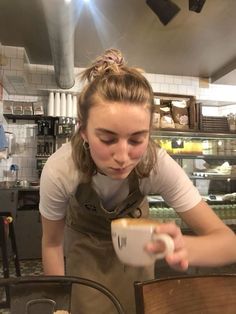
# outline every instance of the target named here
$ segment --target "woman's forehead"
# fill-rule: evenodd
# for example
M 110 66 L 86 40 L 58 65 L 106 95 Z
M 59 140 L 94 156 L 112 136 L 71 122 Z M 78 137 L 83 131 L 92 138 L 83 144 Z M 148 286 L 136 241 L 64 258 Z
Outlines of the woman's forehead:
M 143 106 L 139 106 L 123 104 L 114 104 L 114 103 L 109 106 L 105 105 L 92 107 L 89 115 L 88 124 L 95 129 L 105 129 L 111 132 L 117 133 L 126 132 L 126 134 L 131 134 L 139 132 L 143 130 L 149 130 L 150 126 L 150 110 Z

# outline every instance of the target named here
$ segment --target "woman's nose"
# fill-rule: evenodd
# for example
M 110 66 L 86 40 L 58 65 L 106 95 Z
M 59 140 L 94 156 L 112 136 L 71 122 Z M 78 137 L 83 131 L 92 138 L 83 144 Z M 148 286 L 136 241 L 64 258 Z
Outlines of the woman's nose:
M 128 146 L 127 142 L 121 142 L 116 145 L 113 155 L 114 160 L 120 165 L 121 165 L 125 164 L 128 158 Z

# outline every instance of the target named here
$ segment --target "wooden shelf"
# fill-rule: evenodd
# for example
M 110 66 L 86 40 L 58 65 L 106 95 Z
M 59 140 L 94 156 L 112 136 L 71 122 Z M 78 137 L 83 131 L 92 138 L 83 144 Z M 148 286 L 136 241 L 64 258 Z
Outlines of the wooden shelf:
M 151 133 L 151 135 L 153 138 L 158 137 L 156 138 L 169 137 L 177 137 L 196 138 L 206 138 L 210 139 L 229 138 L 236 138 L 236 133 L 234 132 L 223 133 L 207 132 L 202 132 L 198 130 L 185 130 L 187 131 L 165 129 L 159 129 L 161 130 L 156 130 Z
M 236 180 L 236 176 L 226 175 L 213 175 L 197 176 L 192 175 L 188 177 L 193 180 L 194 180 L 198 179 L 196 180 L 227 180 L 225 181 L 231 180 L 229 181 L 234 180 Z
M 213 160 L 236 160 L 236 155 L 205 155 L 195 154 L 197 155 L 191 154 L 175 154 L 169 153 L 170 156 L 175 159 L 196 159 Z
M 12 119 L 14 123 L 15 122 L 17 121 L 15 120 L 34 120 L 36 121 L 43 118 L 51 118 L 53 117 L 48 117 L 41 115 L 21 115 L 7 114 L 3 114 L 4 117 L 8 119 Z

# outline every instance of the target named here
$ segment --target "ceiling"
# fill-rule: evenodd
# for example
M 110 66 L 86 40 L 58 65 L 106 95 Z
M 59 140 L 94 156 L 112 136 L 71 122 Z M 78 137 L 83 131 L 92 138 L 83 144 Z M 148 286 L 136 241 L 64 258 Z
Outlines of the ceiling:
M 129 65 L 141 67 L 147 72 L 152 73 L 204 77 L 209 78 L 212 82 L 236 85 L 236 42 L 235 38 L 236 0 L 206 0 L 201 13 L 196 13 L 188 10 L 188 0 L 172 0 L 182 9 L 165 27 L 160 21 L 156 14 L 149 7 L 144 0 L 90 0 L 90 2 L 83 2 L 83 0 L 77 0 L 80 6 L 75 33 L 75 55 L 74 66 L 79 67 L 85 67 L 97 56 L 107 48 L 113 47 L 121 49 Z M 26 51 L 31 63 L 36 64 L 52 64 L 52 59 L 46 23 L 42 5 L 40 0 L 0 0 L 0 43 L 5 45 L 25 47 Z

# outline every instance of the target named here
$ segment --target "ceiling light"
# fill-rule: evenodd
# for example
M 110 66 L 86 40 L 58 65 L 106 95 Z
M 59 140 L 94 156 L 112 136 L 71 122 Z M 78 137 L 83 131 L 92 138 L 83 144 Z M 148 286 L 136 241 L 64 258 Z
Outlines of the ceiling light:
M 151 8 L 158 17 L 163 24 L 166 25 L 169 23 L 180 10 L 180 8 L 174 3 L 170 0 L 146 0 L 147 5 Z
M 197 12 L 195 13 L 200 13 L 206 0 L 189 0 L 189 10 L 192 11 Z

